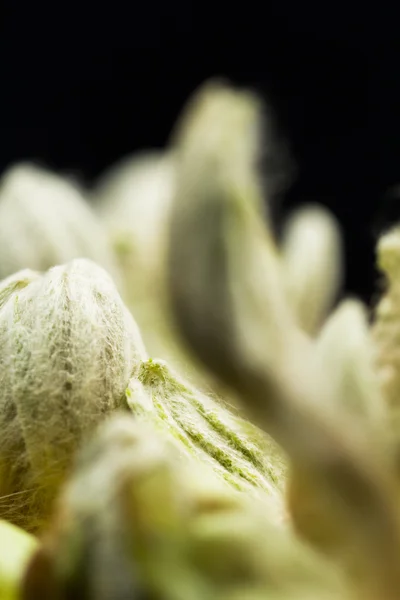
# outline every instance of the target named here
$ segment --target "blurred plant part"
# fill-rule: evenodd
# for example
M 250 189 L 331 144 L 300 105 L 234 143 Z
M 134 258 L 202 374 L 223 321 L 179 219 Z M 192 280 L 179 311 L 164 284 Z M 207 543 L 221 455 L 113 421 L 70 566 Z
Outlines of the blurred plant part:
M 377 365 L 383 392 L 391 411 L 397 412 L 399 404 L 400 378 L 400 350 L 398 346 L 399 335 L 400 299 L 400 227 L 395 227 L 382 236 L 378 242 L 377 251 L 378 267 L 385 277 L 386 283 L 386 291 L 376 309 L 375 320 L 373 330 L 376 343 L 378 350 Z
M 111 411 L 126 405 L 125 390 L 135 368 L 147 355 L 137 326 L 121 299 L 111 278 L 103 269 L 88 259 L 77 259 L 65 265 L 52 268 L 43 274 L 26 271 L 19 272 L 0 283 L 0 425 L 1 437 L 0 460 L 0 516 L 33 531 L 40 530 L 49 515 L 55 495 L 68 470 L 74 453 L 86 435 Z
M 135 155 L 110 168 L 98 181 L 92 193 L 93 204 L 109 233 L 124 280 L 124 299 L 135 316 L 150 355 L 161 357 L 207 392 L 212 390 L 222 397 L 227 397 L 226 389 L 209 377 L 183 344 L 172 323 L 167 288 L 167 238 L 175 177 L 176 162 L 172 151 L 164 152 L 150 150 Z M 229 400 L 235 403 L 231 393 Z
M 398 599 L 400 587 L 400 512 L 398 508 L 398 487 L 391 455 L 387 455 L 385 441 L 369 439 L 369 432 L 353 425 L 346 412 L 338 410 L 342 401 L 333 395 L 338 392 L 337 371 L 332 382 L 327 369 L 321 369 L 317 345 L 299 329 L 287 298 L 282 266 L 270 233 L 264 227 L 260 214 L 261 198 L 254 167 L 257 156 L 259 101 L 252 93 L 234 90 L 223 84 L 211 82 L 197 93 L 182 117 L 175 141 L 178 165 L 169 241 L 170 290 L 176 321 L 185 339 L 203 362 L 217 377 L 238 391 L 249 410 L 285 450 L 291 462 L 289 505 L 296 530 L 344 567 L 361 600 Z
M 0 282 L 0 519 L 0 551 L 0 600 L 125 600 L 129 598 L 177 600 L 397 600 L 400 595 L 400 511 L 398 507 L 400 462 L 400 361 L 398 325 L 400 310 L 400 228 L 391 229 L 378 243 L 378 263 L 389 283 L 370 329 L 366 307 L 358 300 L 346 299 L 333 308 L 342 280 L 341 234 L 331 213 L 319 206 L 303 207 L 288 219 L 281 245 L 276 241 L 268 213 L 274 196 L 288 183 L 288 164 L 276 149 L 272 125 L 257 95 L 211 80 L 193 96 L 174 131 L 168 152 L 144 152 L 113 168 L 101 178 L 92 194 L 105 230 L 72 184 L 33 165 L 18 165 L 5 174 L 0 184 L 0 272 L 9 275 Z M 201 391 L 209 381 L 237 397 L 266 433 L 216 396 Z M 145 337 L 122 300 L 109 274 L 89 258 L 125 277 L 124 294 Z M 14 525 L 42 535 L 39 543 Z M 187 372 L 200 389 L 189 383 L 180 373 Z M 149 359 L 146 349 L 164 359 Z
M 275 322 L 270 319 L 270 356 L 272 362 L 280 356 L 281 324 L 291 319 L 281 282 L 281 258 L 271 230 L 265 228 L 260 219 L 255 219 L 251 209 L 253 204 L 261 213 L 263 204 L 260 185 L 254 175 L 254 166 L 257 161 L 257 148 L 259 132 L 257 117 L 260 106 L 257 98 L 244 92 L 232 102 L 230 89 L 213 83 L 203 88 L 189 105 L 175 136 L 177 160 L 179 165 L 170 232 L 170 288 L 177 321 L 186 337 L 193 335 L 208 343 L 201 360 L 212 362 L 225 359 L 225 340 L 219 339 L 221 327 L 228 327 L 231 316 L 227 299 L 232 294 L 240 305 L 241 289 L 234 280 L 235 268 L 239 273 L 241 267 L 247 268 L 247 278 L 251 281 L 262 278 L 262 283 L 271 293 L 263 310 L 253 314 L 252 327 L 259 329 L 269 312 L 283 311 L 286 315 Z M 255 229 L 254 237 L 247 236 L 243 245 L 237 245 L 234 230 L 251 218 Z M 253 261 L 248 261 L 249 251 L 259 240 L 261 233 L 268 252 L 252 253 Z M 245 345 L 255 338 L 246 331 L 241 331 L 240 343 Z M 235 353 L 239 340 L 234 338 L 230 340 L 231 351 Z M 228 243 L 232 249 L 232 258 L 228 263 L 225 247 Z M 232 278 L 229 296 L 223 276 Z M 208 336 L 214 336 L 210 345 Z M 205 294 L 205 288 L 209 288 L 209 294 Z M 243 195 L 247 203 L 241 202 Z M 200 111 L 201 118 L 195 118 Z
M 287 291 L 287 298 L 296 315 L 298 324 L 304 331 L 312 335 L 317 333 L 333 305 L 342 282 L 342 257 L 341 238 L 338 225 L 333 216 L 324 208 L 312 205 L 303 207 L 290 216 L 285 226 L 283 244 L 283 268 Z
M 318 600 L 350 597 L 345 592 L 338 572 L 297 540 L 291 533 L 271 523 L 262 503 L 235 491 L 215 475 L 211 469 L 180 455 L 175 445 L 169 442 L 149 424 L 145 425 L 133 418 L 116 416 L 105 424 L 80 454 L 75 470 L 60 499 L 57 521 L 29 566 L 24 585 L 24 600 L 84 597 L 88 600 L 119 600 L 125 598 L 156 598 L 160 600 L 230 600 L 242 598 L 285 600 L 304 598 Z
M 380 386 L 387 408 L 390 417 L 388 431 L 395 448 L 395 456 L 398 475 L 400 475 L 400 405 L 399 401 L 400 385 L 400 348 L 399 344 L 400 302 L 400 226 L 395 226 L 384 234 L 379 240 L 377 248 L 377 259 L 378 267 L 384 276 L 385 289 L 375 311 L 372 331 L 376 349 L 375 355 L 376 365 Z
M 22 163 L 13 166 L 3 174 L 0 183 L 0 280 L 22 269 L 28 268 L 42 272 L 53 266 L 63 264 L 75 258 L 87 258 L 93 260 L 102 266 L 117 279 L 118 275 L 115 259 L 105 231 L 94 213 L 77 188 L 67 180 L 45 169 L 30 163 Z
M 94 206 L 108 231 L 117 255 L 124 277 L 126 301 L 135 315 L 145 340 L 146 346 L 152 355 L 161 356 L 167 359 L 176 352 L 176 339 L 170 328 L 167 315 L 165 284 L 166 237 L 174 180 L 174 162 L 172 154 L 153 151 L 147 151 L 134 156 L 113 167 L 100 178 L 92 194 Z
M 236 489 L 263 496 L 270 506 L 268 510 L 271 519 L 277 522 L 285 517 L 283 498 L 286 470 L 286 463 L 281 451 L 273 441 L 254 426 L 233 413 L 223 402 L 196 389 L 177 374 L 163 361 L 150 359 L 141 363 L 138 373 L 131 381 L 127 391 L 128 404 L 134 415 L 149 422 L 155 429 L 166 435 L 177 444 L 179 450 L 188 456 L 209 465 L 220 477 Z
M 24 531 L 5 521 L 0 520 L 0 596 L 1 600 L 20 600 L 21 596 L 21 585 L 28 563 L 38 547 L 38 541 L 32 536 Z
M 362 429 L 368 428 L 371 434 L 374 430 L 381 440 L 386 436 L 388 423 L 388 410 L 379 385 L 379 379 L 375 369 L 375 348 L 368 320 L 367 309 L 360 301 L 353 299 L 347 299 L 341 302 L 325 323 L 317 340 L 317 348 L 322 368 L 326 369 L 332 391 L 332 398 L 340 401 L 339 410 L 347 414 L 349 419 L 353 419 L 353 425 Z

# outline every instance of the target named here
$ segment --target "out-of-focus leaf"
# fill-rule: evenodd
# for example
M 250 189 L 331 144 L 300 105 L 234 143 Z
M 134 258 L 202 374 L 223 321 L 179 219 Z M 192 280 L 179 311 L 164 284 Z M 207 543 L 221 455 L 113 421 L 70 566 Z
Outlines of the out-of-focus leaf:
M 38 541 L 32 536 L 21 529 L 3 520 L 0 520 L 0 596 L 1 600 L 20 600 L 21 587 L 24 571 L 30 559 L 38 546 Z
M 342 258 L 340 234 L 338 225 L 332 215 L 321 206 L 303 207 L 290 216 L 285 226 L 283 245 L 283 268 L 288 300 L 295 313 L 298 324 L 305 331 L 313 335 L 317 333 L 333 304 L 342 281 Z

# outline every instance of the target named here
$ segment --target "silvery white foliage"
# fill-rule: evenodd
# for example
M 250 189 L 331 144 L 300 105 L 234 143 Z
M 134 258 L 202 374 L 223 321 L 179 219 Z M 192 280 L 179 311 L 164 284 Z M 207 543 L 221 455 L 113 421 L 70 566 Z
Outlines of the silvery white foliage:
M 135 369 L 146 354 L 138 327 L 121 299 L 111 278 L 103 269 L 88 259 L 77 259 L 65 265 L 54 267 L 42 275 L 24 271 L 9 278 L 0 285 L 0 423 L 1 438 L 0 459 L 0 495 L 38 487 L 51 490 L 57 486 L 75 451 L 85 437 L 108 413 L 125 405 L 124 392 Z M 34 502 L 42 503 L 39 491 Z
M 117 273 L 113 253 L 106 234 L 100 222 L 77 188 L 69 181 L 47 170 L 33 164 L 23 163 L 11 167 L 0 179 L 0 279 L 6 277 L 22 269 L 28 268 L 42 271 L 56 265 L 62 264 L 75 258 L 89 258 L 100 264 L 116 277 Z

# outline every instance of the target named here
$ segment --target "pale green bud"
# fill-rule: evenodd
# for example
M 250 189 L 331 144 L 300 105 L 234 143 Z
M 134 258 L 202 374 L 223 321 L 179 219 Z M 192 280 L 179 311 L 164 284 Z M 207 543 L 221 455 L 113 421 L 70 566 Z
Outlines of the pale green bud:
M 46 516 L 57 489 L 64 476 L 74 452 L 88 433 L 110 412 L 126 404 L 124 392 L 129 380 L 139 363 L 146 355 L 137 325 L 122 301 L 110 276 L 96 264 L 86 259 L 77 259 L 63 266 L 54 267 L 42 275 L 30 275 L 25 271 L 7 279 L 0 288 L 0 295 L 3 299 L 0 309 L 0 427 L 1 435 L 0 466 L 0 515 L 32 529 Z
M 87 258 L 95 261 L 116 277 L 117 270 L 113 252 L 104 229 L 94 213 L 77 188 L 72 183 L 53 173 L 32 164 L 20 164 L 10 168 L 0 179 L 0 280 L 24 268 L 42 271 L 56 265 L 62 264 L 76 258 Z

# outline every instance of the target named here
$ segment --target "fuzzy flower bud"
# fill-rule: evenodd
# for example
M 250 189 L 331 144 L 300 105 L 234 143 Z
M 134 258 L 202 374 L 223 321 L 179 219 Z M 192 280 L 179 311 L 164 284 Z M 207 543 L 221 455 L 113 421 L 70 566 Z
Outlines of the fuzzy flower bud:
M 96 261 L 115 277 L 117 274 L 114 256 L 106 234 L 97 218 L 74 185 L 57 175 L 32 164 L 19 164 L 9 169 L 0 179 L 0 280 L 22 269 L 27 268 L 43 271 L 76 258 L 86 258 Z
M 138 361 L 146 356 L 138 328 L 122 301 L 109 275 L 94 263 L 85 259 L 77 259 L 63 266 L 54 267 L 41 276 L 24 271 L 4 281 L 0 287 L 0 424 L 1 438 L 0 461 L 0 515 L 34 530 L 46 516 L 56 491 L 65 474 L 74 452 L 89 431 L 111 411 L 124 405 L 124 391 Z

